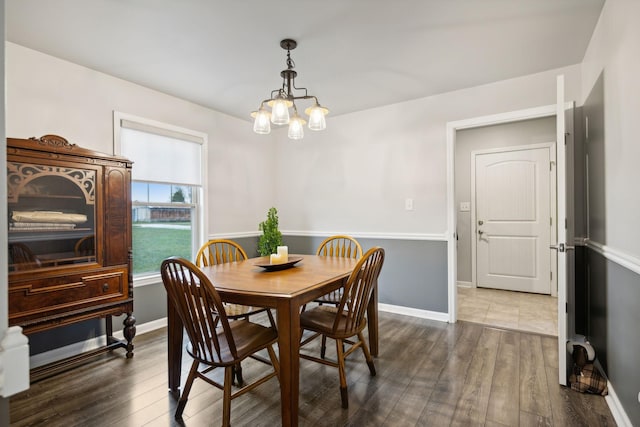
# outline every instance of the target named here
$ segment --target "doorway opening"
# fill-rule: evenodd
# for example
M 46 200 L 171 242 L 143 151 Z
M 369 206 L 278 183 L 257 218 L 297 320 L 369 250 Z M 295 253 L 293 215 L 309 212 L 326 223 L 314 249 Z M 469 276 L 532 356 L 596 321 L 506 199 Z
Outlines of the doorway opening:
M 543 107 L 449 123 L 447 137 L 450 164 L 449 173 L 449 229 L 456 231 L 449 249 L 449 260 L 455 261 L 449 267 L 449 310 L 451 321 L 459 319 L 504 328 L 557 336 L 558 307 L 555 278 L 556 272 L 555 256 L 549 250 L 549 241 L 555 241 L 555 198 L 555 149 L 551 141 L 555 141 L 555 125 L 556 105 Z M 548 160 L 539 160 L 537 166 L 527 163 L 524 168 L 538 168 L 536 173 L 540 174 L 542 162 L 546 162 L 546 177 L 534 184 L 546 186 L 548 191 L 540 196 L 547 204 L 547 209 L 533 221 L 528 218 L 524 227 L 528 232 L 515 232 L 516 240 L 508 241 L 504 229 L 491 231 L 487 226 L 486 210 L 480 217 L 475 217 L 479 207 L 474 188 L 476 160 L 486 153 L 496 158 L 494 172 L 502 168 L 501 172 L 491 178 L 496 182 L 503 178 L 499 175 L 516 164 L 491 153 L 517 152 L 522 153 L 528 149 L 549 153 Z M 507 197 L 501 212 L 497 213 L 504 221 L 496 221 L 504 225 L 515 213 L 522 214 L 528 202 Z M 486 253 L 478 255 L 476 249 L 483 251 L 481 243 L 492 236 L 503 245 L 491 260 Z M 526 123 L 533 123 L 544 130 L 524 141 L 512 136 Z M 500 265 L 495 263 L 515 253 L 527 253 L 528 248 L 535 252 L 518 260 L 508 259 Z M 526 235 L 534 224 L 547 235 L 542 239 Z M 499 283 L 486 282 L 488 271 L 493 273 Z M 531 277 L 536 277 L 537 287 L 530 288 L 520 283 L 532 283 Z M 508 291 L 512 283 L 518 292 Z M 491 207 L 498 206 L 492 195 Z M 536 199 L 529 207 L 538 207 Z M 517 251 L 508 250 L 519 245 Z M 501 129 L 498 135 L 493 129 Z M 520 179 L 528 179 L 521 174 Z

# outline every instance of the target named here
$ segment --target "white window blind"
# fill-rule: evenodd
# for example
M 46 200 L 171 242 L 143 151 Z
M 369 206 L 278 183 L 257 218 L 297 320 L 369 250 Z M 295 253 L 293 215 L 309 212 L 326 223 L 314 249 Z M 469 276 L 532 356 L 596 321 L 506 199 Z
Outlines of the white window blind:
M 198 186 L 202 185 L 201 155 L 203 141 L 195 136 L 167 130 L 126 120 L 121 120 L 120 141 L 121 155 L 133 161 L 132 180 L 172 183 Z

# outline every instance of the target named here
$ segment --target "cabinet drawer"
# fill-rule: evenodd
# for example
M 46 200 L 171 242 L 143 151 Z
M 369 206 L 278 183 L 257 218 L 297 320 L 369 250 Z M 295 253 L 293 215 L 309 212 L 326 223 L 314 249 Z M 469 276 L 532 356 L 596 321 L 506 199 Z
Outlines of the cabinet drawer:
M 36 280 L 28 280 L 11 283 L 9 289 L 9 318 L 30 318 L 34 316 L 44 316 L 118 300 L 128 298 L 127 269 L 112 270 L 65 276 L 53 277 Z

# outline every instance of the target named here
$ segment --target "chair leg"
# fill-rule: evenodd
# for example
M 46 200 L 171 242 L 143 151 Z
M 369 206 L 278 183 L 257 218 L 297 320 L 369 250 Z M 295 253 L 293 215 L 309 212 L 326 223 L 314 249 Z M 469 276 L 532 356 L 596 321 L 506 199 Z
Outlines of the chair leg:
M 321 351 L 320 352 L 321 358 L 323 359 L 325 358 L 326 350 L 326 336 L 324 335 L 322 335 Z
M 233 380 L 233 366 L 227 366 L 225 368 L 223 390 L 223 427 L 230 427 L 231 398 L 231 388 Z
M 190 371 L 183 390 L 178 402 L 178 404 L 175 415 L 175 419 L 181 419 L 185 407 L 187 402 L 189 393 L 193 383 L 197 375 L 197 370 L 199 366 L 199 362 L 195 361 L 191 365 Z
M 237 386 L 239 387 L 243 387 L 244 385 L 241 362 L 236 363 L 232 368 L 233 373 L 232 374 L 232 382 L 234 377 L 235 377 Z
M 368 347 L 362 332 L 358 332 L 358 339 L 359 339 L 361 343 L 361 347 L 365 357 L 368 366 L 370 371 L 371 376 L 376 376 L 376 372 L 374 363 Z
M 340 380 L 340 388 L 341 396 L 342 408 L 348 408 L 348 394 L 346 377 L 345 368 L 345 359 L 343 349 L 343 344 L 342 340 L 336 339 L 336 348 Z
M 273 346 L 268 346 L 267 348 L 271 362 L 275 372 L 276 372 L 278 381 L 280 381 L 280 367 L 279 362 L 275 353 Z

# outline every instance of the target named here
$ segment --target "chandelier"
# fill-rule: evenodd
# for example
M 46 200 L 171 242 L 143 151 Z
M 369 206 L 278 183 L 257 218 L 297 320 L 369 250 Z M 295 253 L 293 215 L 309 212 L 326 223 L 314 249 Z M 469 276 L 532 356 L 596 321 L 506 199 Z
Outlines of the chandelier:
M 299 88 L 295 86 L 296 71 L 294 71 L 295 63 L 291 58 L 290 51 L 296 48 L 297 42 L 291 39 L 285 39 L 280 42 L 280 46 L 287 51 L 286 68 L 280 74 L 283 80 L 282 87 L 271 92 L 271 98 L 262 101 L 258 110 L 251 113 L 251 116 L 255 118 L 253 130 L 259 134 L 269 134 L 271 129 L 271 123 L 278 125 L 288 125 L 288 137 L 295 140 L 302 139 L 304 135 L 304 126 L 307 122 L 298 115 L 296 100 L 313 100 L 314 104 L 304 111 L 309 117 L 308 127 L 312 130 L 324 130 L 326 126 L 325 116 L 330 111 L 321 106 L 315 96 L 309 95 L 306 88 Z M 293 90 L 304 91 L 304 95 L 294 97 Z M 272 110 L 266 109 L 265 104 Z M 288 111 L 293 108 L 292 114 Z

